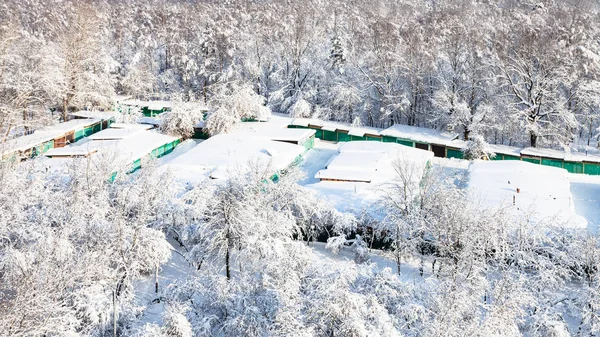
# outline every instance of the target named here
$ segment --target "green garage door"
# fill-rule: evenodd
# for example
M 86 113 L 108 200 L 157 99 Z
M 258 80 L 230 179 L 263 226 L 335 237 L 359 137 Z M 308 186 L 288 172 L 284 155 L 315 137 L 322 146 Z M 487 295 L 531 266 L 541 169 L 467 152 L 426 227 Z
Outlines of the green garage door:
M 347 133 L 342 132 L 338 131 L 337 134 L 338 142 L 347 142 L 351 141 L 351 136 Z
M 397 139 L 397 143 L 405 146 L 414 147 L 414 143 L 410 141 L 399 139 Z
M 584 163 L 584 173 L 590 175 L 600 175 L 600 163 Z
M 556 167 L 562 168 L 563 166 L 563 162 L 562 160 L 546 158 L 542 158 L 542 165 Z
M 457 149 L 455 149 L 447 148 L 447 158 L 452 158 L 463 159 L 463 153 L 461 150 Z
M 351 140 L 354 141 L 365 141 L 366 139 L 365 137 L 353 136 L 351 136 Z
M 322 130 L 323 134 L 323 140 L 337 142 L 337 135 L 335 131 L 332 131 Z
M 573 173 L 583 173 L 584 170 L 583 163 L 573 162 L 569 162 L 565 161 L 563 165 L 563 169 L 564 167 L 568 172 Z
M 523 157 L 522 156 L 522 161 L 528 162 L 536 164 L 540 164 L 541 163 L 541 159 L 539 158 Z

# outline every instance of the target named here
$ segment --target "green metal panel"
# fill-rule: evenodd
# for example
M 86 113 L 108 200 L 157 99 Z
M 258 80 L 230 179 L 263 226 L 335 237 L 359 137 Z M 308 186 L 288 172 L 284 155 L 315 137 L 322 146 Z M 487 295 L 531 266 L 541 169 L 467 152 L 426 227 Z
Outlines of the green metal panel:
M 355 136 L 351 135 L 351 141 L 364 141 L 367 139 L 364 137 Z
M 584 168 L 584 172 L 583 173 L 590 175 L 600 175 L 600 164 L 598 163 L 585 163 L 583 164 Z
M 504 157 L 501 159 L 506 160 L 520 160 L 521 158 L 517 156 L 514 156 L 505 154 L 501 156 Z
M 98 123 L 94 125 L 93 126 L 93 133 L 94 133 L 98 132 L 102 130 L 102 123 L 100 123 L 102 122 Z
M 323 131 L 323 140 L 337 142 L 337 133 L 334 131 L 321 130 Z
M 85 134 L 85 130 L 83 129 L 79 129 L 81 130 L 76 130 L 74 134 L 74 141 L 77 141 L 83 138 L 84 138 Z
M 494 157 L 490 157 L 489 159 L 493 161 L 498 160 L 502 160 L 504 159 L 502 154 L 496 153 Z
M 413 147 L 415 146 L 413 142 L 411 141 L 401 139 L 397 139 L 396 142 L 399 144 L 406 146 Z
M 387 142 L 396 143 L 396 139 L 395 137 L 387 136 L 383 136 L 382 139 L 383 142 Z
M 522 161 L 538 164 L 541 164 L 541 162 L 540 158 L 523 157 L 522 156 Z
M 87 137 L 93 134 L 94 132 L 94 128 L 93 126 L 89 126 L 84 128 L 84 136 Z
M 141 159 L 138 159 L 133 162 L 131 170 L 127 173 L 132 173 L 141 168 Z
M 296 125 L 288 125 L 288 128 L 297 129 L 309 129 L 309 127 Z
M 166 144 L 165 147 L 165 154 L 169 153 L 173 150 L 175 146 L 173 142 Z
M 382 141 L 382 137 L 380 137 L 368 136 L 367 134 L 366 139 L 366 140 L 371 141 L 376 141 L 380 142 Z
M 302 144 L 306 151 L 313 148 L 314 146 L 315 137 L 313 136 L 312 136 L 309 138 Z
M 584 164 L 580 162 L 571 162 L 565 161 L 563 164 L 563 168 L 565 168 L 568 172 L 575 173 L 584 173 Z
M 563 162 L 564 161 L 555 159 L 547 158 L 542 158 L 541 162 L 543 166 L 544 165 L 549 166 L 562 168 L 563 166 Z
M 157 151 L 157 157 L 162 157 L 165 153 L 165 145 L 163 145 L 156 149 Z
M 461 150 L 457 149 L 447 148 L 446 155 L 447 158 L 454 158 L 463 159 L 463 153 Z
M 316 138 L 323 139 L 323 130 L 319 129 L 315 129 L 316 132 L 315 135 Z
M 337 131 L 338 142 L 348 142 L 352 140 L 350 135 L 347 133 Z

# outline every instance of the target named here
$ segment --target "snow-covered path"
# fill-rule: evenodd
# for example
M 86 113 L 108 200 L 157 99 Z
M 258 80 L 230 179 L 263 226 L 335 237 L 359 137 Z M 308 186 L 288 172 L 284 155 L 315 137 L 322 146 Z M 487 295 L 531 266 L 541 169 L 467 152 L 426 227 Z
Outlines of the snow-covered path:
M 162 294 L 168 286 L 176 282 L 183 282 L 195 273 L 194 269 L 178 250 L 179 244 L 171 239 L 168 240 L 172 246 L 171 255 L 168 261 L 164 264 L 160 266 L 158 277 L 159 288 L 157 294 L 155 291 L 155 279 L 153 275 L 139 281 L 136 285 L 136 291 L 135 300 L 138 305 L 147 306 L 142 317 L 144 321 L 150 323 L 162 324 L 162 315 L 164 311 L 164 300 L 157 303 L 153 303 L 162 296 Z

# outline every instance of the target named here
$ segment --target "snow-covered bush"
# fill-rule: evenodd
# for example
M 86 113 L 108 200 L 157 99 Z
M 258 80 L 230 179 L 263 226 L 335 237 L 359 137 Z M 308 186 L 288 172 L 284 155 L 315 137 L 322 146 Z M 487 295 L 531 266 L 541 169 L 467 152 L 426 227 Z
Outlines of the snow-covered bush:
M 268 119 L 270 115 L 270 111 L 265 105 L 265 98 L 255 92 L 251 84 L 239 82 L 235 82 L 219 83 L 212 86 L 213 94 L 209 102 L 212 111 L 208 115 L 206 126 L 208 133 L 212 135 L 231 132 L 240 121 L 245 120 L 263 120 Z
M 463 149 L 464 159 L 472 160 L 475 159 L 483 159 L 487 160 L 495 157 L 495 153 L 487 148 L 487 144 L 484 139 L 482 135 L 476 135 L 471 137 L 467 143 L 465 148 Z
M 161 118 L 160 131 L 166 134 L 178 137 L 185 139 L 189 138 L 194 134 L 194 130 L 199 121 L 203 120 L 203 113 L 204 109 L 203 105 L 196 102 L 183 102 L 180 96 L 176 96 L 172 102 L 173 105 L 171 110 L 160 115 Z

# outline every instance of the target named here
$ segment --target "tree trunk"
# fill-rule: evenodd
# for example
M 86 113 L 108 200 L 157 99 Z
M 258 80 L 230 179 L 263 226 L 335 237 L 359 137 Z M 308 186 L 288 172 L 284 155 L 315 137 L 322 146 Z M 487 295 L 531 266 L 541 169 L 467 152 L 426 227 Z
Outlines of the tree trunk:
M 535 148 L 537 144 L 537 139 L 538 137 L 535 133 L 531 132 L 530 133 L 530 146 Z
M 226 253 L 225 258 L 226 270 L 226 274 L 227 280 L 230 280 L 230 252 L 229 235 L 229 230 L 226 235 Z

